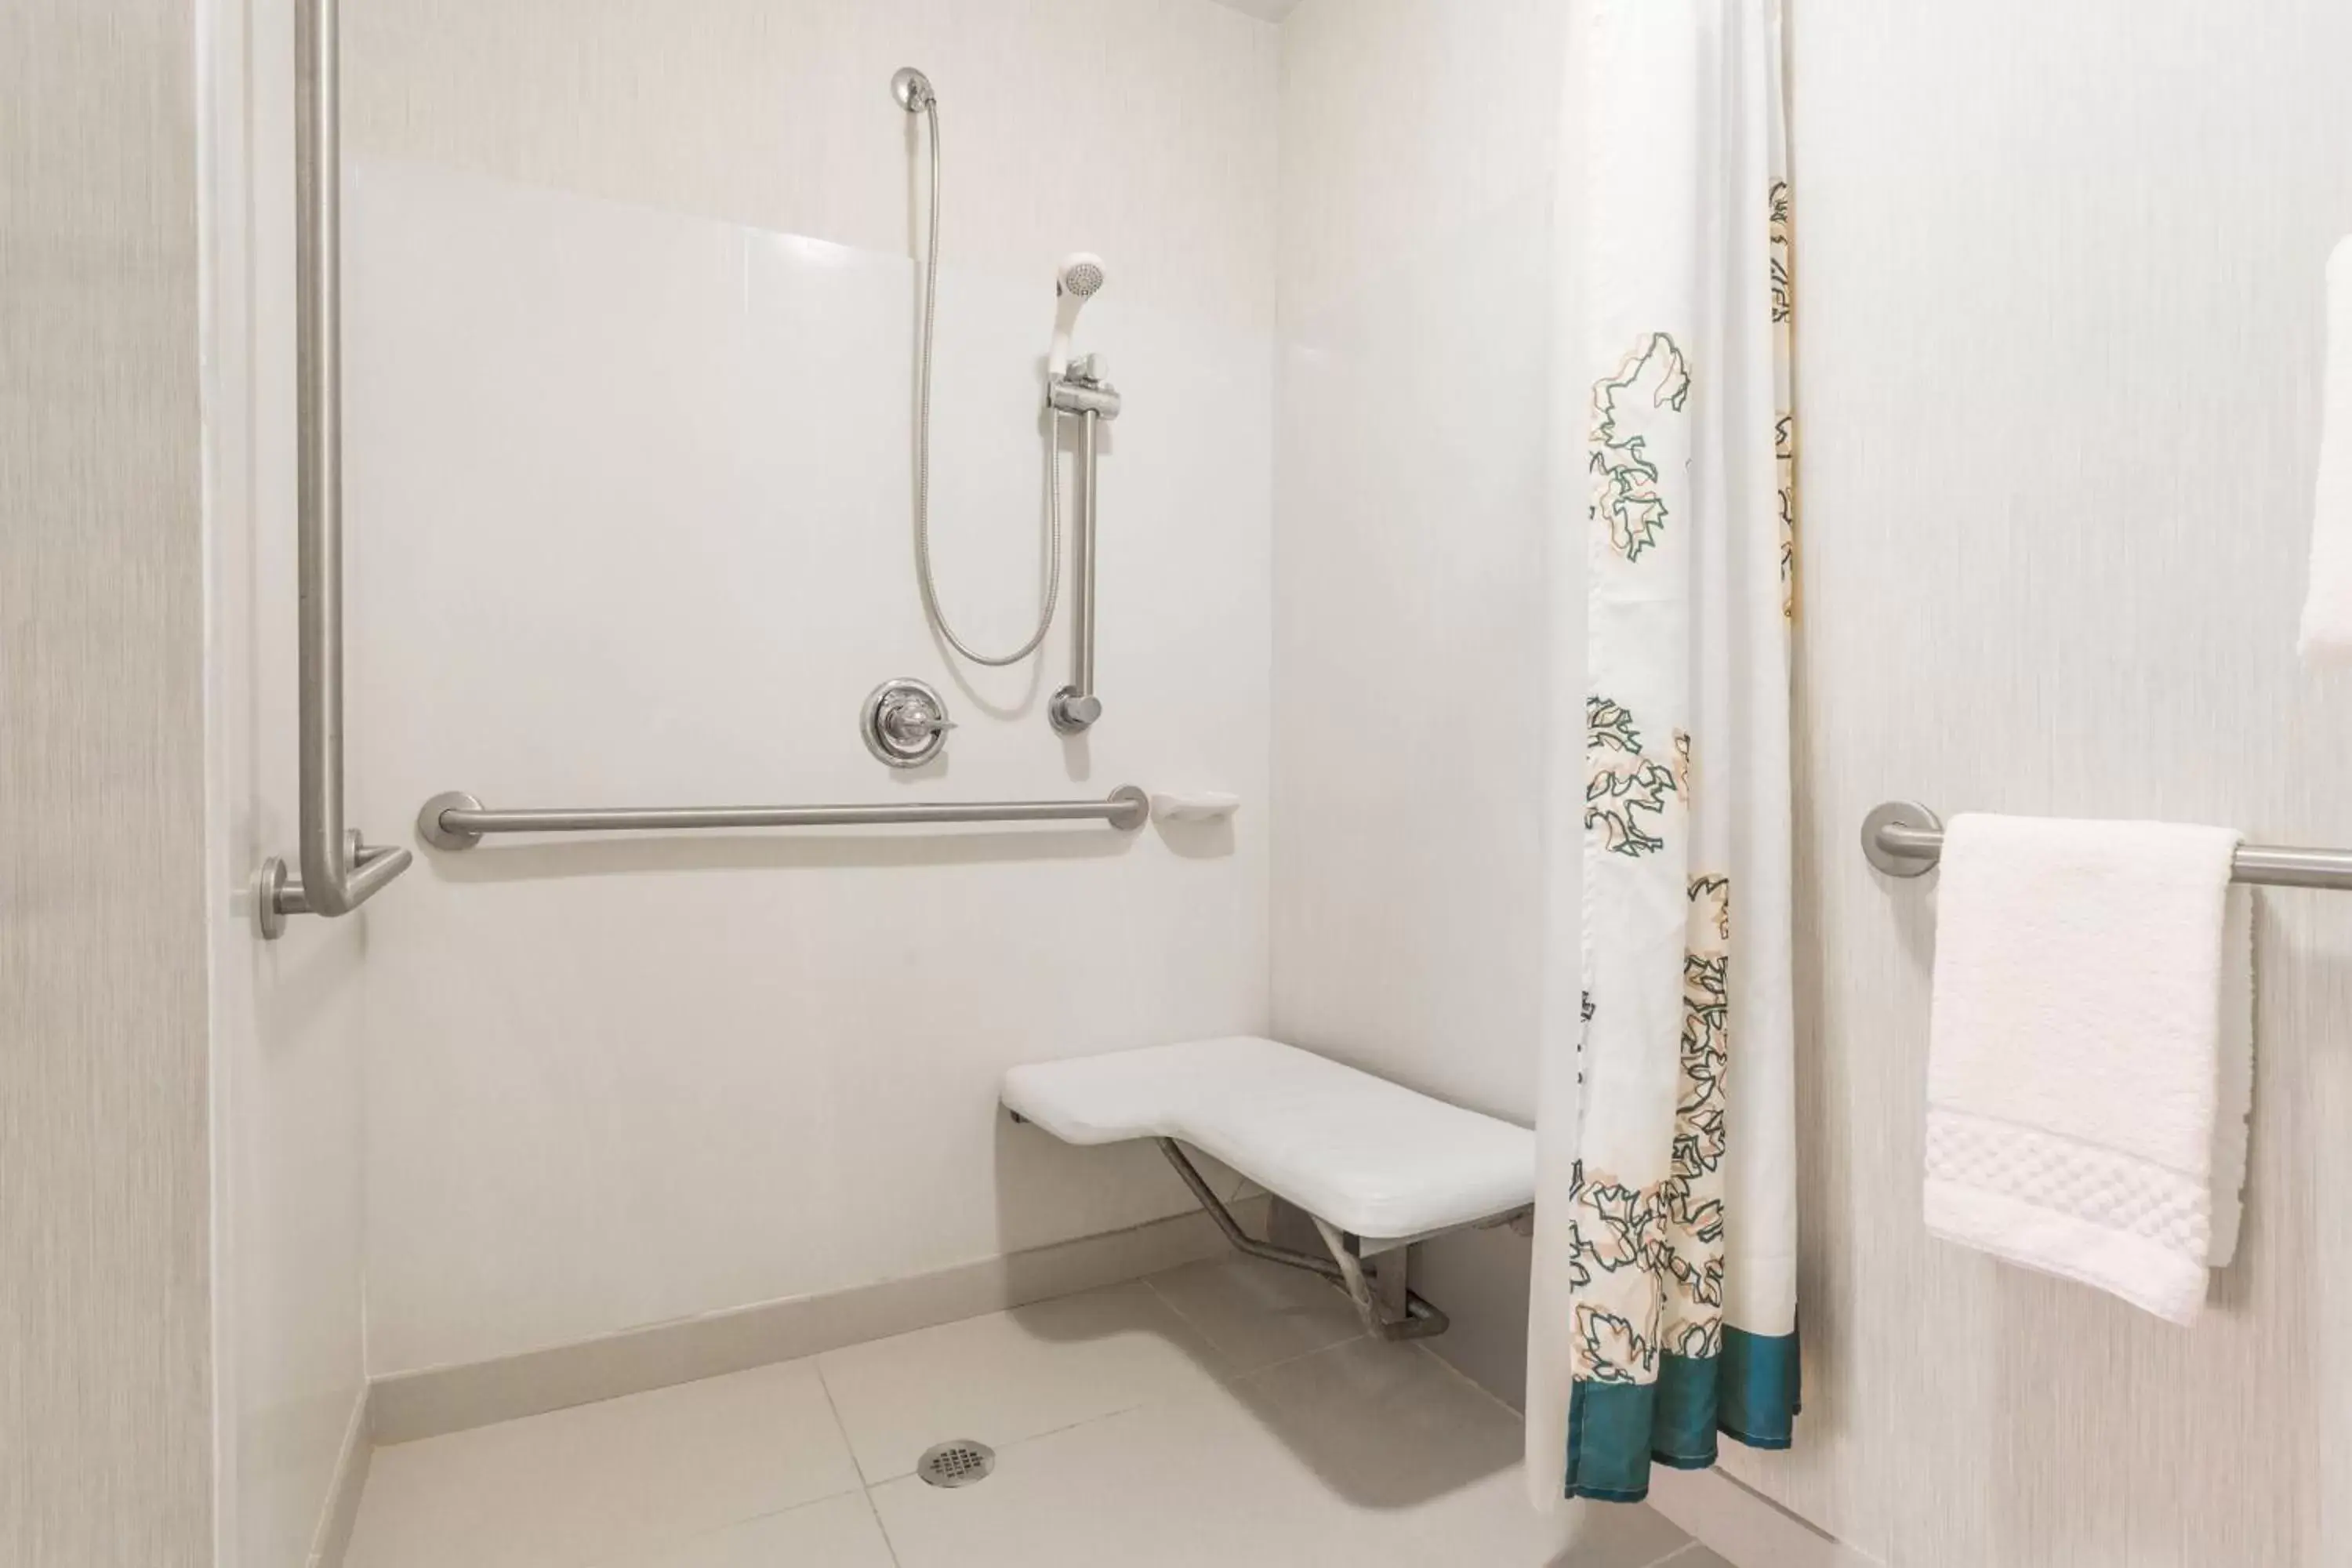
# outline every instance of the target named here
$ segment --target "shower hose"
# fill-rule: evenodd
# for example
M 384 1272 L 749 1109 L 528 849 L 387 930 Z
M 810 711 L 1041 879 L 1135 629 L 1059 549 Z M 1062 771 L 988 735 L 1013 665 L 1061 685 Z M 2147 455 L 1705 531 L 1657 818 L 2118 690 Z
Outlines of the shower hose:
M 1042 605 L 1034 631 L 1016 649 L 997 657 L 977 651 L 960 637 L 947 620 L 939 600 L 930 552 L 929 529 L 932 372 L 937 300 L 941 204 L 940 142 L 936 99 L 927 99 L 931 171 L 929 234 L 919 360 L 914 519 L 914 542 L 919 584 L 925 609 L 940 636 L 954 651 L 973 663 L 990 667 L 1007 667 L 1034 653 L 1046 636 L 1055 613 L 1062 574 L 1061 515 L 1056 453 L 1059 416 L 1049 411 L 1046 427 L 1046 474 L 1049 564 Z

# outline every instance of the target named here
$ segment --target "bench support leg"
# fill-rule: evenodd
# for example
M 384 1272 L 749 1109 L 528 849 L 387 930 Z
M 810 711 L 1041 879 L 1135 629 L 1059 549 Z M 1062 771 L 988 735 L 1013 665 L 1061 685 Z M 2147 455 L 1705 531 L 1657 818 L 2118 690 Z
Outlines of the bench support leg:
M 1316 1273 L 1344 1287 L 1370 1333 L 1390 1341 L 1426 1338 L 1444 1332 L 1451 1324 L 1445 1314 L 1410 1290 L 1407 1274 L 1410 1247 L 1397 1247 L 1375 1261 L 1375 1273 L 1368 1278 L 1356 1238 L 1311 1215 L 1331 1255 L 1328 1260 L 1252 1238 L 1242 1228 L 1175 1141 L 1162 1137 L 1155 1142 L 1196 1199 L 1237 1251 L 1260 1259 Z

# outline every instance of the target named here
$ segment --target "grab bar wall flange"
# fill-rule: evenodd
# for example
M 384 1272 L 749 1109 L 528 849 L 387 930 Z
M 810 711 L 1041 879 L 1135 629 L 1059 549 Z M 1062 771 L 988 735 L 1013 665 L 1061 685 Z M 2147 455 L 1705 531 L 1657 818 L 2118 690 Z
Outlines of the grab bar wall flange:
M 1921 876 L 1939 864 L 1945 835 L 1936 814 L 1916 802 L 1887 802 L 1874 809 L 1864 819 L 1862 834 L 1864 854 L 1872 865 L 1887 875 L 1906 878 Z M 2352 850 L 2284 846 L 2243 845 L 2232 859 L 2231 880 L 2242 884 L 2352 891 Z
M 297 343 L 299 807 L 299 879 L 279 857 L 267 859 L 255 878 L 255 921 L 265 941 L 282 936 L 288 917 L 299 912 L 336 918 L 354 910 L 408 868 L 413 858 L 405 847 L 368 846 L 344 825 L 341 338 L 339 0 L 300 0 L 296 16 Z
M 1877 805 L 1865 816 L 1862 835 L 1864 852 L 1870 864 L 1884 874 L 1905 879 L 1920 877 L 1935 867 L 1938 848 L 1919 849 L 1920 835 L 1933 835 L 1936 846 L 1940 847 L 1941 823 L 1934 812 L 1915 801 L 1891 801 Z
M 831 805 L 492 809 L 468 793 L 448 792 L 431 797 L 419 811 L 418 832 L 434 847 L 453 851 L 470 849 L 486 835 L 780 827 L 1010 823 L 1099 820 L 1120 831 L 1138 831 L 1150 817 L 1150 796 L 1139 785 L 1122 785 L 1101 800 L 951 802 Z

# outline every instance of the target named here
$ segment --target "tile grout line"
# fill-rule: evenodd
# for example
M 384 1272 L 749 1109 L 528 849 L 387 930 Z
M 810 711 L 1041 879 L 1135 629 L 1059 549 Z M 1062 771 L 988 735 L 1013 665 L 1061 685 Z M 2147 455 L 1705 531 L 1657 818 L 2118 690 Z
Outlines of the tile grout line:
M 873 1494 L 874 1488 L 867 1486 L 861 1491 L 863 1499 L 894 1568 L 903 1568 L 887 1524 L 882 1519 Z
M 862 1464 L 824 1373 L 823 1356 L 808 1357 L 818 1382 L 845 1451 L 852 1460 L 853 1471 L 857 1477 L 859 1490 L 869 1490 L 875 1483 L 866 1476 Z
M 1234 1374 L 1232 1383 L 1246 1382 L 1283 1367 L 1361 1342 L 1375 1338 L 1360 1328 L 1329 1343 L 1291 1354 Z M 1524 1423 L 1525 1414 L 1423 1343 L 1407 1343 L 1403 1347 L 1422 1353 L 1507 1414 L 1514 1422 Z M 1145 1276 L 1140 1279 L 1171 1311 L 1213 1348 L 1220 1348 L 1206 1330 L 1188 1316 L 1176 1302 L 1159 1290 L 1154 1282 L 1157 1276 Z M 1349 1298 L 1328 1279 L 1325 1284 L 1344 1300 Z M 1652 1563 L 1645 1568 L 1662 1568 L 1662 1563 Z
M 1228 1354 L 1204 1327 L 1187 1315 L 1179 1305 L 1157 1287 L 1155 1275 L 1141 1276 L 1139 1281 L 1155 1300 L 1183 1325 L 1196 1334 L 1202 1342 L 1221 1355 Z
M 1222 1384 L 1238 1384 L 1276 1370 L 1343 1347 L 1370 1337 L 1359 1329 L 1328 1343 L 1283 1356 L 1257 1366 L 1235 1370 L 1230 1378 L 1219 1378 Z M 1144 1276 L 1141 1280 L 1172 1314 L 1198 1335 L 1202 1341 L 1221 1354 L 1228 1354 L 1202 1325 L 1188 1316 L 1177 1303 L 1157 1289 L 1153 1282 L 1155 1276 Z M 1334 1289 L 1345 1300 L 1345 1295 Z
M 1200 1396 L 1197 1392 L 1164 1399 L 1147 1398 L 1133 1404 L 1084 1416 L 1063 1425 L 1007 1440 L 1000 1446 L 990 1445 L 996 1453 L 1003 1454 L 1037 1441 L 1103 1421 L 1163 1405 Z M 911 1469 L 866 1484 L 866 1489 L 869 1492 L 917 1478 L 919 1470 Z
M 621 1568 L 624 1563 L 634 1565 L 646 1549 L 662 1550 L 717 1537 L 757 1524 L 839 1501 L 855 1495 L 864 1498 L 871 1510 L 871 1501 L 862 1486 L 814 1498 L 779 1509 L 771 1510 L 696 1530 L 682 1537 L 674 1536 L 630 1549 L 631 1555 L 625 1560 L 602 1556 L 567 1568 Z
M 1160 1398 L 1148 1397 L 1115 1409 L 1100 1411 L 1045 1430 L 1028 1434 L 1003 1444 L 1003 1448 L 1008 1450 L 1035 1440 L 1166 1402 Z M 1213 1342 L 1150 1285 L 1149 1276 L 1139 1276 L 1132 1279 L 1075 1293 L 1072 1297 L 1116 1291 L 1129 1285 L 1141 1285 L 1150 1298 L 1160 1304 L 1181 1324 L 1193 1331 L 1202 1343 L 1214 1352 L 1217 1348 Z M 873 1491 L 915 1477 L 919 1472 L 915 1468 L 877 1478 L 867 1478 L 853 1444 L 849 1444 L 850 1454 L 864 1488 L 870 1497 Z M 837 1426 L 847 1443 L 846 1427 L 839 1414 L 838 1406 L 824 1378 L 823 1364 L 824 1354 L 808 1358 L 817 1363 L 816 1370 Z M 955 1321 L 950 1323 L 931 1326 L 935 1328 L 947 1328 L 989 1317 L 1006 1316 L 1021 1309 L 1013 1308 L 977 1315 L 973 1318 Z M 1220 1387 L 1225 1386 L 1225 1381 L 1211 1372 L 1213 1381 Z M 881 1341 L 866 1341 L 860 1343 L 869 1345 Z M 927 1332 L 930 1330 L 920 1330 L 914 1332 Z M 843 1349 L 860 1348 L 853 1345 Z
M 895 1568 L 902 1568 L 896 1547 L 873 1496 L 875 1484 L 867 1479 L 839 1409 L 837 1400 L 832 1392 L 823 1366 L 823 1354 L 809 1357 L 845 1452 L 852 1460 L 853 1472 L 859 1480 L 857 1491 L 865 1504 Z
M 1117 1409 L 1098 1412 L 1062 1425 L 1022 1436 L 1003 1444 L 998 1452 L 1005 1453 L 1044 1439 L 1139 1411 L 1209 1397 L 1213 1392 L 1223 1392 L 1265 1373 L 1355 1344 L 1360 1336 L 1351 1336 L 1328 1345 L 1286 1357 L 1230 1379 L 1215 1379 L 1213 1389 L 1188 1391 L 1143 1400 Z M 873 1491 L 914 1478 L 916 1471 L 909 1471 L 866 1483 L 866 1488 L 870 1499 Z M 1165 1303 L 1175 1316 L 1191 1327 L 1191 1322 L 1171 1303 Z M 1213 1347 L 1204 1332 L 1201 1337 Z M 1654 1563 L 1648 1568 L 1659 1568 Z
M 1473 1377 L 1425 1343 L 1414 1343 L 1412 1348 L 1421 1352 L 1458 1380 L 1465 1384 L 1496 1405 L 1509 1415 L 1514 1421 L 1524 1425 L 1527 1418 L 1524 1411 L 1517 1407 Z M 1647 1568 L 1660 1568 L 1654 1563 Z
M 1102 1412 L 1012 1440 L 1003 1446 L 1006 1451 L 1097 1423 L 1153 1407 L 1171 1401 L 1146 1399 L 1134 1405 L 1123 1406 L 1116 1410 Z
M 992 1453 L 1002 1454 L 1038 1440 L 1151 1406 L 1156 1401 L 1146 1399 L 1136 1404 L 1094 1414 L 1061 1425 L 989 1446 Z M 866 1491 L 870 1492 L 919 1477 L 919 1467 L 867 1483 Z
M 1236 1384 L 1255 1380 L 1273 1372 L 1291 1367 L 1315 1357 L 1329 1354 L 1361 1343 L 1379 1342 L 1369 1333 L 1358 1330 L 1330 1343 L 1286 1356 L 1237 1376 L 1231 1381 Z

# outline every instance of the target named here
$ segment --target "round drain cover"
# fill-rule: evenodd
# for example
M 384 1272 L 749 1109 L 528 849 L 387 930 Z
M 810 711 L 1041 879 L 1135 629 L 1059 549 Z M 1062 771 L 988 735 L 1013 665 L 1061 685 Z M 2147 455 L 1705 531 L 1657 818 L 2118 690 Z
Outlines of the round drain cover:
M 955 1488 L 974 1484 L 987 1478 L 992 1470 L 995 1456 L 989 1447 L 975 1440 L 954 1440 L 933 1446 L 921 1456 L 917 1472 L 925 1482 L 934 1487 Z

